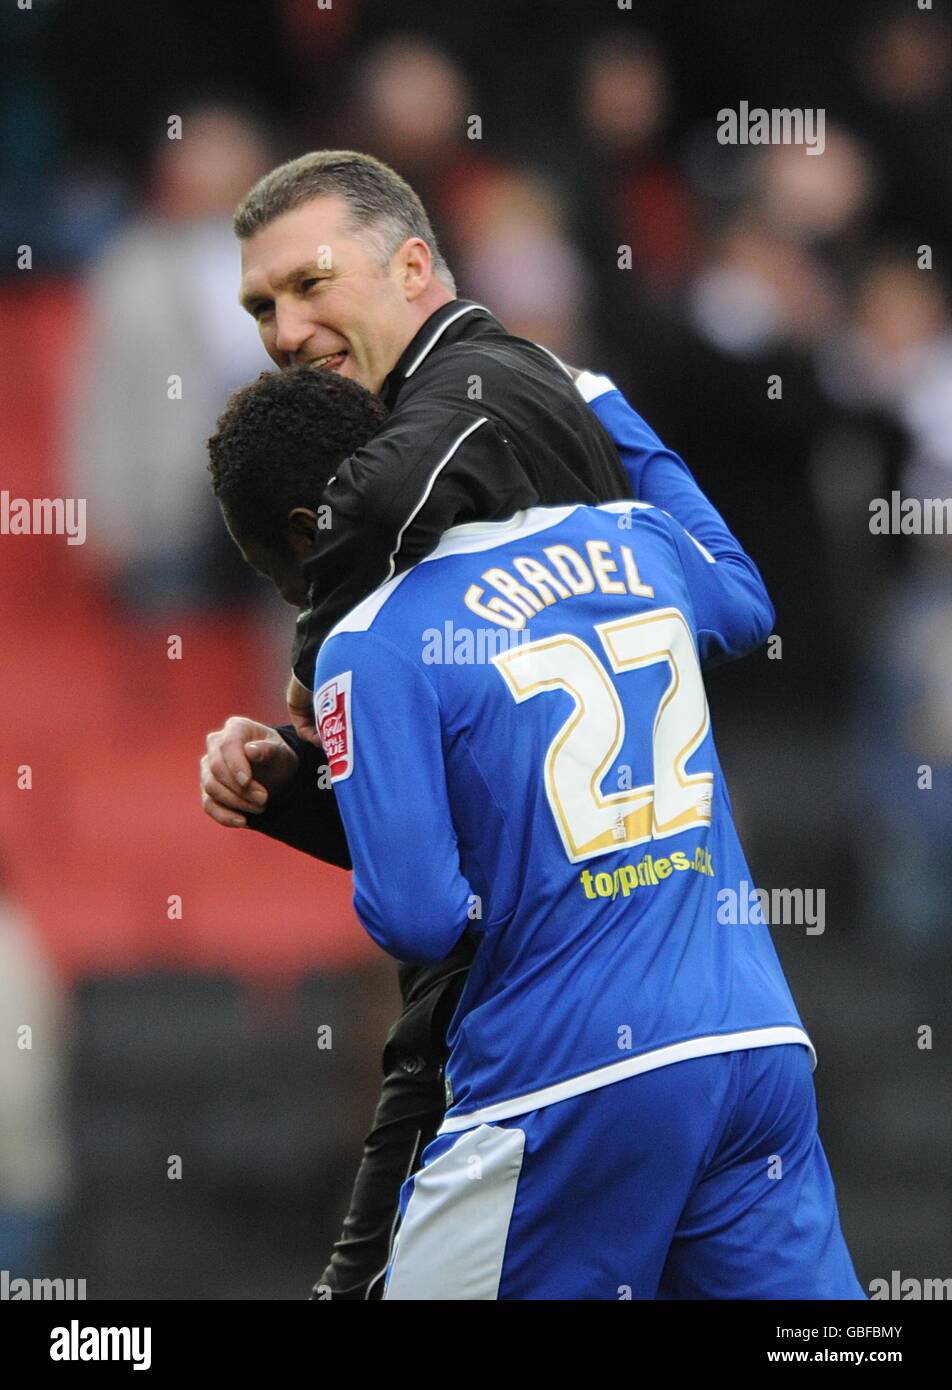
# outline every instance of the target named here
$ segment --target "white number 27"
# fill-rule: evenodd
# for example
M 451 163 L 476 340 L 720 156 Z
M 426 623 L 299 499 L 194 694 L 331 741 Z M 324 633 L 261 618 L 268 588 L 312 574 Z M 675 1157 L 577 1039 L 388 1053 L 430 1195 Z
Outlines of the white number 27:
M 624 712 L 608 671 L 593 650 L 576 635 L 563 634 L 515 647 L 492 658 L 518 704 L 551 690 L 565 691 L 575 706 L 547 749 L 544 772 L 546 793 L 568 858 L 574 862 L 711 823 L 713 772 L 684 773 L 685 763 L 702 742 L 709 728 L 709 711 L 692 635 L 682 612 L 672 607 L 597 624 L 595 629 L 615 674 L 667 662 L 671 678 L 655 710 L 652 735 L 653 783 L 613 793 L 603 793 L 600 783 L 617 757 L 625 735 Z

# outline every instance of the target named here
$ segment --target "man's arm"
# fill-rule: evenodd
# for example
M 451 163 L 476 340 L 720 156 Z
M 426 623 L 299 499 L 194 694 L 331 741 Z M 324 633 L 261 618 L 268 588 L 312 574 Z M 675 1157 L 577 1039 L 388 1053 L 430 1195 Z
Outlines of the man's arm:
M 737 544 L 735 550 L 715 555 L 669 515 L 662 514 L 662 520 L 667 524 L 681 563 L 691 600 L 700 656 L 703 664 L 708 666 L 746 655 L 760 647 L 772 631 L 775 614 L 766 589 L 749 559 Z
M 461 870 L 457 839 L 449 807 L 438 699 L 422 668 L 386 639 L 371 631 L 341 631 L 323 645 L 318 658 L 315 697 L 317 728 L 328 758 L 353 863 L 355 911 L 372 938 L 397 960 L 414 963 L 435 962 L 447 956 L 469 925 L 474 895 Z
M 297 773 L 282 793 L 269 798 L 262 812 L 248 820 L 249 827 L 320 860 L 345 869 L 351 868 L 350 853 L 323 749 L 300 736 L 291 725 L 277 727 L 276 731 L 297 755 L 299 762 Z
M 671 528 L 683 564 L 697 585 L 703 611 L 699 616 L 702 656 L 707 661 L 719 661 L 741 656 L 759 646 L 771 632 L 775 614 L 760 572 L 697 483 L 684 461 L 664 444 L 607 377 L 581 372 L 575 384 L 597 415 L 615 443 L 631 481 L 634 497 L 664 512 L 678 524 Z
M 244 717 L 232 716 L 222 728 L 207 735 L 205 753 L 199 766 L 203 809 L 217 823 L 230 828 L 254 827 L 273 838 L 338 867 L 350 868 L 350 854 L 322 748 L 300 738 L 290 726 L 276 729 Z

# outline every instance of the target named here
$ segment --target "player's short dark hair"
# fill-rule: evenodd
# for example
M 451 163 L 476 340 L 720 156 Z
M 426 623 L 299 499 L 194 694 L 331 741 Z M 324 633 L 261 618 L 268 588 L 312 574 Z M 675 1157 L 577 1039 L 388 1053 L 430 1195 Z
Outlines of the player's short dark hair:
M 370 439 L 390 413 L 381 399 L 356 382 L 327 370 L 301 365 L 282 372 L 267 372 L 231 396 L 207 444 L 213 488 L 231 532 L 241 542 L 252 540 L 281 547 L 288 515 L 295 507 L 304 506 L 317 510 L 324 489 L 342 461 Z
M 311 152 L 278 166 L 258 181 L 243 198 L 234 212 L 233 225 L 237 238 L 244 240 L 285 213 L 316 198 L 331 195 L 340 196 L 348 206 L 351 231 L 364 233 L 374 244 L 380 264 L 387 265 L 395 252 L 409 237 L 422 239 L 431 251 L 434 273 L 455 294 L 455 281 L 440 249 L 426 210 L 416 192 L 395 170 L 374 156 L 351 150 L 321 150 Z

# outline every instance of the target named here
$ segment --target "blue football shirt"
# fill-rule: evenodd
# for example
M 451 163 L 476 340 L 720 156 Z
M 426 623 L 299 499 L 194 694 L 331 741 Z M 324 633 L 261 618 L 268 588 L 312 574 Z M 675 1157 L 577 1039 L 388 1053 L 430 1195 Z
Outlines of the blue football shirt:
M 770 631 L 774 614 L 758 572 L 675 455 L 672 482 L 709 544 L 690 534 L 666 510 L 643 501 L 527 510 L 507 521 L 454 527 L 431 555 L 360 603 L 331 633 L 318 654 L 315 690 L 316 720 L 331 770 L 354 865 L 355 910 L 373 939 L 401 961 L 440 960 L 468 927 L 480 943 L 448 1035 L 448 1130 L 521 1113 L 652 1068 L 707 1053 L 792 1042 L 811 1048 L 764 922 L 719 922 L 717 892 L 751 882 L 713 740 L 701 668 L 755 649 Z M 593 402 L 619 443 L 641 423 L 609 382 Z M 640 461 L 647 478 L 654 443 Z M 631 433 L 631 449 L 651 443 Z

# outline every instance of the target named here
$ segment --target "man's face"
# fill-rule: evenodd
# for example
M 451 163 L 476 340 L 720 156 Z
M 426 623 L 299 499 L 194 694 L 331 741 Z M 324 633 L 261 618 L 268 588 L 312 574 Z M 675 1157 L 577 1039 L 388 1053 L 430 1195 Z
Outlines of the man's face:
M 308 587 L 302 572 L 302 556 L 287 545 L 280 547 L 257 540 L 248 539 L 237 542 L 246 562 L 262 576 L 271 582 L 284 600 L 293 606 L 303 608 L 308 602 Z
M 266 352 L 281 369 L 307 363 L 351 377 L 377 393 L 418 326 L 408 299 L 404 257 L 398 250 L 387 267 L 381 266 L 373 243 L 359 232 L 348 231 L 348 209 L 342 197 L 321 196 L 280 216 L 242 243 L 241 303 L 255 317 Z

